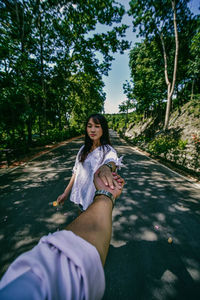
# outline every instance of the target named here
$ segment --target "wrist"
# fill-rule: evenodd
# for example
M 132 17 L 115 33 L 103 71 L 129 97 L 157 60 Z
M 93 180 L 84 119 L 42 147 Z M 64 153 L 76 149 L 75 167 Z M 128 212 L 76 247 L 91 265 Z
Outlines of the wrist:
M 98 196 L 104 196 L 102 197 L 109 199 L 107 200 L 111 200 L 113 208 L 115 203 L 115 198 L 112 193 L 109 192 L 105 190 L 101 189 L 102 190 L 96 190 L 94 198 Z
M 107 166 L 110 170 L 111 172 L 115 172 L 116 168 L 115 164 L 108 162 L 109 163 L 105 163 L 104 166 Z
M 100 206 L 100 204 L 103 205 L 104 209 L 105 207 L 105 206 L 111 209 L 111 211 L 113 210 L 113 206 L 112 202 L 107 196 L 103 195 L 98 195 L 94 196 L 93 204 L 94 203 L 98 203 Z

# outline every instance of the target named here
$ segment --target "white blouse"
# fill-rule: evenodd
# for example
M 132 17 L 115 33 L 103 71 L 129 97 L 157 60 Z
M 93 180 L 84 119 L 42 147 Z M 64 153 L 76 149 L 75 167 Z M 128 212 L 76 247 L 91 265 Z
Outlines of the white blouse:
M 109 145 L 104 146 L 104 147 L 104 153 L 102 146 L 96 148 L 96 149 L 89 153 L 87 157 L 83 163 L 79 161 L 79 155 L 81 151 L 84 146 L 81 147 L 76 157 L 75 166 L 74 164 L 73 173 L 75 173 L 75 179 L 70 196 L 70 200 L 75 203 L 81 205 L 85 211 L 93 201 L 94 195 L 96 190 L 93 181 L 93 177 L 98 168 L 104 164 L 110 162 L 114 162 L 116 166 L 120 167 L 123 165 L 121 161 L 122 161 L 122 157 L 118 158 L 116 150 Z

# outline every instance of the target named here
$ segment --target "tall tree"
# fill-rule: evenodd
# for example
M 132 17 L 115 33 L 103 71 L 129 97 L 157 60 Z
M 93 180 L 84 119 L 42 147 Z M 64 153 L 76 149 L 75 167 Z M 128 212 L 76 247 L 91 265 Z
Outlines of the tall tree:
M 126 94 L 127 99 L 120 104 L 119 107 L 119 111 L 122 112 L 126 113 L 126 122 L 127 124 L 129 120 L 128 116 L 130 108 L 131 109 L 135 108 L 136 104 L 134 98 L 133 89 L 130 82 L 126 81 L 123 85 L 123 89 L 125 96 Z
M 32 24 L 33 17 L 28 9 L 29 1 L 4 1 L 0 7 L 2 15 L 1 20 L 1 29 L 3 33 L 3 42 L 6 42 L 7 52 L 6 56 L 1 57 L 1 66 L 3 66 L 2 70 L 4 77 L 6 76 L 12 77 L 11 85 L 6 87 L 5 94 L 9 95 L 11 115 L 15 117 L 12 120 L 12 130 L 14 135 L 14 127 L 18 128 L 24 138 L 25 136 L 24 128 L 27 120 L 30 119 L 30 100 L 28 88 L 28 84 L 29 72 L 26 71 L 29 67 L 30 59 L 29 55 L 30 55 Z M 15 98 L 16 102 L 14 103 Z
M 191 99 L 193 99 L 195 91 L 195 87 L 196 89 L 196 94 L 200 94 L 200 46 L 199 48 L 200 42 L 200 21 L 200 17 L 197 22 L 198 25 L 196 33 L 193 37 L 191 43 L 190 51 L 191 55 L 191 58 L 189 62 L 188 69 L 188 74 L 191 78 L 192 79 L 191 92 Z
M 163 98 L 166 97 L 166 91 L 164 79 L 162 75 L 163 72 L 162 67 L 162 57 L 156 41 L 152 40 L 152 41 L 145 40 L 144 42 L 136 44 L 134 48 L 130 51 L 129 60 L 129 64 L 131 71 L 131 75 L 133 83 L 133 93 L 137 104 L 136 106 L 137 112 L 142 113 L 146 116 L 150 114 L 161 114 L 161 103 Z
M 164 69 L 165 81 L 167 85 L 167 104 L 166 109 L 164 129 L 168 129 L 169 118 L 171 103 L 175 85 L 178 61 L 178 51 L 179 47 L 178 32 L 181 31 L 181 27 L 184 26 L 184 20 L 190 18 L 191 14 L 187 6 L 188 0 L 165 0 L 159 1 L 153 0 L 131 0 L 130 5 L 129 15 L 133 15 L 133 24 L 135 27 L 139 26 L 139 35 L 144 37 L 150 40 L 154 37 L 159 37 L 162 46 L 162 50 L 164 65 Z M 170 59 L 170 49 L 168 43 L 171 39 L 172 36 L 174 36 L 174 41 L 173 52 L 174 60 Z M 170 41 L 170 46 L 173 44 Z

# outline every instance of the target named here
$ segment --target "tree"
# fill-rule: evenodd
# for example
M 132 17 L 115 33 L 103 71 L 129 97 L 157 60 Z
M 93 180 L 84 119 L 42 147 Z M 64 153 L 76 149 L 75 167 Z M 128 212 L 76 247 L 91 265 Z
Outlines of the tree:
M 134 48 L 130 52 L 129 59 L 129 63 L 133 84 L 133 88 L 132 92 L 134 95 L 136 103 L 136 108 L 137 112 L 142 113 L 146 116 L 150 114 L 157 114 L 161 115 L 161 100 L 166 96 L 165 89 L 165 84 L 164 79 L 162 75 L 162 59 L 161 54 L 156 41 L 152 40 L 152 41 L 145 40 L 145 41 L 141 43 L 137 43 Z
M 63 0 L 58 1 L 40 0 L 33 1 L 27 0 L 0 0 L 0 31 L 1 35 L 0 46 L 0 95 L 0 112 L 1 116 L 0 125 L 0 137 L 9 146 L 7 141 L 11 140 L 14 146 L 17 141 L 31 142 L 33 132 L 38 133 L 42 136 L 55 127 L 61 130 L 66 124 L 66 114 L 71 114 L 77 122 L 82 122 L 82 113 L 86 114 L 93 109 L 102 111 L 105 98 L 103 91 L 102 75 L 107 75 L 113 58 L 112 54 L 118 51 L 122 53 L 129 47 L 129 43 L 123 39 L 127 26 L 119 24 L 125 11 L 123 6 L 112 0 L 92 0 L 88 1 L 78 0 L 73 1 Z M 98 34 L 94 33 L 97 23 L 108 25 L 108 32 Z M 96 53 L 101 53 L 102 60 L 98 61 Z
M 9 1 L 5 1 L 5 3 L 0 6 L 2 15 L 1 16 L 1 26 L 0 26 L 2 34 L 2 48 L 7 50 L 1 58 L 0 64 L 3 77 L 6 81 L 9 76 L 10 80 L 10 84 L 5 86 L 2 94 L 8 96 L 8 100 L 11 113 L 11 122 L 7 121 L 10 125 L 6 130 L 7 132 L 12 134 L 13 142 L 16 130 L 25 140 L 25 124 L 30 117 L 31 107 L 29 95 L 29 90 L 28 86 L 29 74 L 28 70 L 31 63 L 30 57 L 29 57 L 31 45 L 31 29 L 33 17 L 27 7 L 31 3 L 28 1 Z M 9 117 L 4 115 L 4 119 L 7 118 Z
M 198 28 L 196 33 L 192 39 L 191 46 L 191 58 L 189 62 L 188 74 L 192 79 L 191 95 L 191 99 L 193 99 L 194 95 L 195 84 L 196 82 L 196 93 L 199 94 L 200 94 L 200 46 L 199 48 L 200 42 L 200 33 L 199 26 L 196 28 Z M 198 24 L 199 22 L 200 20 L 198 20 Z
M 184 21 L 191 16 L 191 14 L 187 7 L 188 0 L 165 0 L 159 1 L 153 0 L 131 0 L 130 5 L 129 15 L 133 15 L 133 24 L 135 27 L 139 26 L 139 35 L 144 37 L 150 40 L 153 38 L 159 39 L 161 43 L 162 47 L 162 51 L 164 64 L 164 69 L 165 81 L 167 85 L 167 105 L 166 109 L 164 129 L 168 128 L 170 110 L 171 106 L 172 97 L 174 90 L 176 79 L 177 68 L 178 62 L 178 51 L 179 47 L 178 32 L 181 31 L 181 27 L 184 25 Z M 174 60 L 170 59 L 170 50 L 168 42 L 174 35 L 175 44 L 174 42 L 173 52 Z
M 127 99 L 120 104 L 119 107 L 119 111 L 125 113 L 126 113 L 126 123 L 128 124 L 129 119 L 128 116 L 129 110 L 134 108 L 135 106 L 135 102 L 133 97 L 133 93 L 132 90 L 133 90 L 130 83 L 127 80 L 123 85 L 124 94 L 126 95 Z

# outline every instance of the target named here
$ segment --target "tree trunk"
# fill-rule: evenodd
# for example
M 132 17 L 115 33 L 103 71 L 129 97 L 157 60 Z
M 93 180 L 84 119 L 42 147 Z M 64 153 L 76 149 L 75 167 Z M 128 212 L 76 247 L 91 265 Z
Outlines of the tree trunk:
M 46 135 L 47 124 L 46 111 L 46 93 L 45 89 L 44 72 L 44 66 L 43 49 L 43 41 L 42 24 L 41 17 L 41 13 L 39 10 L 39 18 L 38 23 L 39 27 L 40 45 L 40 57 L 41 75 L 41 80 L 42 96 L 43 104 L 44 126 L 44 134 Z
M 28 135 L 28 146 L 32 144 L 32 122 L 31 117 L 30 115 L 27 121 L 27 125 Z
M 178 35 L 176 17 L 176 5 L 175 0 L 172 0 L 173 19 L 174 23 L 175 41 L 175 49 L 174 64 L 173 77 L 172 84 L 170 83 L 168 75 L 167 66 L 167 58 L 165 46 L 164 41 L 162 34 L 160 36 L 163 49 L 164 60 L 165 66 L 165 80 L 168 88 L 167 89 L 167 104 L 165 117 L 164 130 L 168 130 L 170 112 L 172 99 L 173 94 L 176 80 L 177 67 L 178 59 L 178 50 L 179 46 Z
M 167 95 L 168 93 L 167 101 L 167 105 L 166 109 L 165 118 L 164 130 L 167 130 L 168 129 L 169 119 L 170 112 L 171 106 L 171 96 L 169 91 L 171 86 L 171 84 L 169 84 L 168 87 L 168 91 Z
M 21 20 L 20 20 L 18 4 L 17 1 L 15 6 L 16 12 L 16 14 L 18 25 L 19 32 L 20 36 L 21 48 L 21 52 L 23 60 L 24 60 L 25 55 L 27 55 L 26 50 L 24 38 L 25 38 L 25 28 L 24 15 L 24 11 L 25 5 L 23 0 L 22 8 L 23 6 L 22 23 L 21 25 Z M 32 141 L 32 118 L 30 114 L 29 112 L 29 114 L 27 123 L 28 135 L 28 142 L 27 149 L 29 145 Z M 30 100 L 29 95 L 27 89 L 24 89 L 24 97 L 28 107 L 30 108 Z M 20 72 L 23 83 L 26 83 L 26 71 L 22 68 L 20 68 Z M 23 127 L 22 132 L 24 132 L 24 128 Z M 26 126 L 26 124 L 23 125 Z
M 60 105 L 58 102 L 58 120 L 59 128 L 60 132 L 62 129 L 61 116 L 61 112 Z
M 127 106 L 126 115 L 126 123 L 127 125 L 129 120 L 128 113 L 128 108 Z
M 32 117 L 30 112 L 28 118 L 27 123 L 28 139 L 28 146 L 32 144 Z M 30 99 L 29 95 L 25 95 L 26 102 L 29 107 L 30 107 Z
M 41 116 L 39 113 L 39 118 L 38 122 L 39 126 L 39 133 L 41 139 L 42 136 L 42 125 Z
M 195 79 L 194 77 L 192 81 L 191 94 L 191 99 L 189 100 L 193 100 L 194 91 L 194 87 Z

